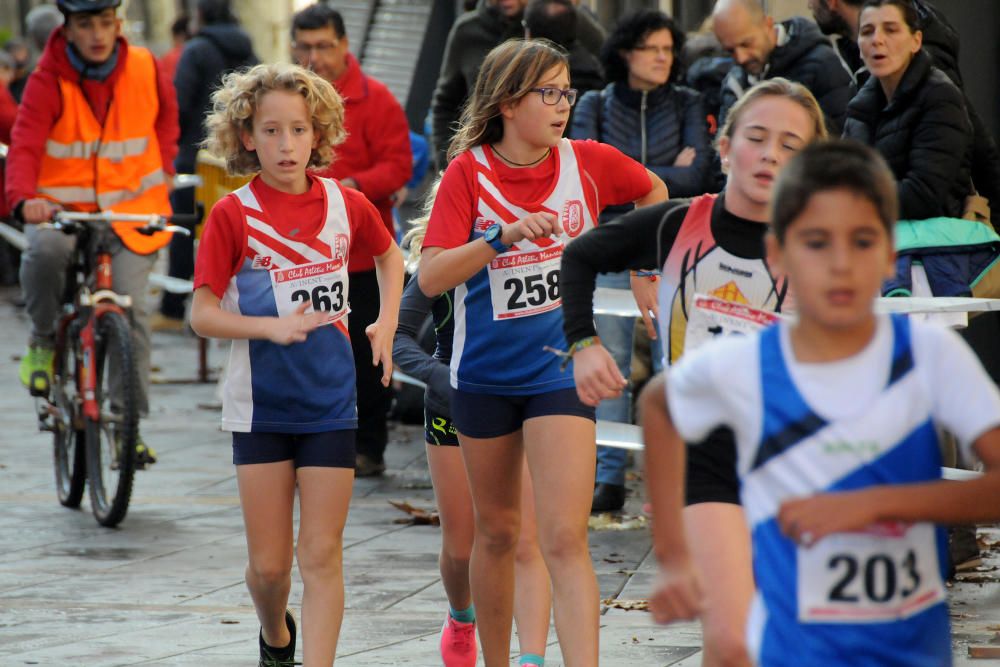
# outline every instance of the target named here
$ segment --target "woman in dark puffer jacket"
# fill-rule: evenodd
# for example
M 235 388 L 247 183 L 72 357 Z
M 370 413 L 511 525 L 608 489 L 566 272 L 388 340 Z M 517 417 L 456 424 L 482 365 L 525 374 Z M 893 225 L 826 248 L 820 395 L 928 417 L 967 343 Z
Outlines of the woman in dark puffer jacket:
M 672 83 L 683 79 L 678 55 L 683 47 L 684 36 L 667 14 L 652 10 L 641 10 L 622 17 L 601 49 L 601 59 L 609 85 L 602 91 L 591 91 L 584 95 L 576 106 L 569 135 L 574 139 L 593 139 L 612 145 L 650 169 L 667 184 L 671 197 L 688 197 L 704 193 L 706 176 L 710 163 L 710 150 L 705 111 L 696 91 Z
M 642 10 L 622 17 L 602 48 L 601 58 L 609 85 L 601 91 L 590 91 L 581 98 L 574 111 L 570 133 L 572 139 L 594 139 L 614 146 L 652 171 L 666 183 L 671 197 L 690 197 L 704 193 L 708 187 L 711 156 L 706 115 L 698 93 L 673 83 L 682 79 L 678 55 L 683 47 L 684 35 L 667 15 L 655 10 Z M 591 511 L 612 511 L 622 508 L 625 498 L 626 450 L 598 447 L 596 483 Z M 603 344 L 612 355 L 624 378 L 630 377 L 633 319 L 598 315 L 596 322 Z M 628 423 L 631 400 L 626 390 L 621 397 L 603 402 L 596 410 L 599 419 Z M 629 288 L 628 272 L 598 277 L 598 287 Z M 632 205 L 605 209 L 600 218 L 602 222 L 631 210 Z M 654 360 L 660 360 L 658 345 L 654 344 Z
M 910 0 L 869 0 L 863 7 L 860 19 L 859 45 L 865 65 L 872 75 L 848 106 L 848 115 L 843 135 L 874 146 L 887 160 L 897 180 L 901 219 L 925 219 L 935 217 L 961 217 L 967 196 L 971 193 L 971 157 L 973 133 L 962 93 L 942 71 L 932 66 L 929 56 L 921 50 L 922 34 L 917 28 L 917 14 Z

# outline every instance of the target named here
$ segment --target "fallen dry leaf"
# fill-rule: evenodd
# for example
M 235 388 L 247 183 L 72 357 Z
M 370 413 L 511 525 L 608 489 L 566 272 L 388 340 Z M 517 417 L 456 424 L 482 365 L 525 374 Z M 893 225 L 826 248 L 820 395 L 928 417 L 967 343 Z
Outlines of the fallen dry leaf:
M 637 530 L 644 529 L 648 523 L 648 519 L 644 516 L 620 515 L 616 515 L 608 513 L 603 513 L 595 516 L 593 515 L 589 516 L 588 525 L 589 529 L 597 531 L 612 530 Z
M 611 598 L 602 600 L 602 604 L 610 608 L 621 609 L 627 611 L 649 611 L 649 604 L 648 600 L 626 600 Z
M 440 519 L 436 510 L 426 510 L 415 507 L 404 501 L 396 501 L 388 500 L 389 504 L 410 516 L 408 519 L 396 519 L 394 523 L 417 525 L 440 525 Z

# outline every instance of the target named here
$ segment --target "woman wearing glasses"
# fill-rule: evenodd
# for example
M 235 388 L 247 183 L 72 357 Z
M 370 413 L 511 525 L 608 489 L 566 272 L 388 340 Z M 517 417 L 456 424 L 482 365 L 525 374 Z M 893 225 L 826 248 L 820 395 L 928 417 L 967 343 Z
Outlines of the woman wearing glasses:
M 602 47 L 601 58 L 608 84 L 603 90 L 587 92 L 575 110 L 569 136 L 575 139 L 594 139 L 614 146 L 649 169 L 663 180 L 674 198 L 698 196 L 708 190 L 711 157 L 706 115 L 698 93 L 673 83 L 682 78 L 681 64 L 677 57 L 684 43 L 684 35 L 669 16 L 657 10 L 639 10 L 622 17 Z M 600 447 L 597 453 L 596 483 L 591 511 L 600 512 L 620 510 L 625 503 L 626 451 L 618 448 Z M 633 344 L 633 319 L 598 315 L 595 319 L 603 345 L 612 355 L 622 376 L 629 379 Z M 624 423 L 630 423 L 631 396 L 627 389 L 619 399 L 602 402 L 597 409 L 597 418 Z M 598 287 L 629 288 L 629 273 L 602 274 L 598 279 Z M 629 205 L 606 208 L 601 216 L 602 222 L 617 217 L 633 208 Z M 659 371 L 661 355 L 654 350 L 654 371 Z
M 546 42 L 511 40 L 492 50 L 484 61 L 458 131 L 449 147 L 451 162 L 442 179 L 423 245 L 419 285 L 429 297 L 455 287 L 455 329 L 451 364 L 452 410 L 473 498 L 476 534 L 471 561 L 471 586 L 486 667 L 508 664 L 513 600 L 513 563 L 518 536 L 522 456 L 526 458 L 535 489 L 538 538 L 552 581 L 556 628 L 565 665 L 589 666 L 598 664 L 598 589 L 588 551 L 587 522 L 593 486 L 595 428 L 594 412 L 576 397 L 571 368 L 545 348 L 563 350 L 559 268 L 564 246 L 597 223 L 598 205 L 633 202 L 642 207 L 665 200 L 668 192 L 659 178 L 611 146 L 562 138 L 575 96 L 570 84 L 565 55 Z

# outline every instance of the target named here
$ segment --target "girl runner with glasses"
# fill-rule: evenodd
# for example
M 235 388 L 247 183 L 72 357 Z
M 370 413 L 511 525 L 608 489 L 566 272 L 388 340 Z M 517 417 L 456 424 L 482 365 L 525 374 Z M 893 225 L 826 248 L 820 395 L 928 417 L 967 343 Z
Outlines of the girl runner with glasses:
M 471 585 L 486 666 L 507 665 L 513 604 L 513 565 L 520 524 L 519 505 L 522 461 L 525 456 L 534 485 L 539 543 L 552 580 L 556 628 L 566 665 L 592 666 L 598 663 L 598 590 L 588 550 L 587 525 L 594 479 L 595 443 L 594 412 L 576 397 L 571 372 L 545 348 L 565 349 L 561 328 L 559 260 L 565 246 L 596 223 L 600 206 L 634 201 L 640 207 L 666 199 L 666 188 L 657 177 L 609 145 L 562 139 L 570 111 L 566 55 L 544 41 L 511 40 L 494 49 L 485 59 L 461 124 L 448 152 L 453 160 L 442 179 L 423 246 L 419 285 L 429 297 L 455 288 L 455 331 L 451 365 L 452 407 L 475 509 L 475 537 L 471 565 Z M 537 92 L 548 87 L 563 91 L 554 105 L 545 103 L 556 94 Z

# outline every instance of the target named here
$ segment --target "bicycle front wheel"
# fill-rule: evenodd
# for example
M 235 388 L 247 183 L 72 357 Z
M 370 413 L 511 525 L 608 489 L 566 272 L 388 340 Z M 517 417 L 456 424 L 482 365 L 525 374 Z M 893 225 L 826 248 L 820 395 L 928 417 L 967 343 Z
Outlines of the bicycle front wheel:
M 78 386 L 79 355 L 73 336 L 68 336 L 56 346 L 51 401 L 55 408 L 52 424 L 54 451 L 54 462 L 57 496 L 63 506 L 75 508 L 80 506 L 85 488 L 86 476 L 85 449 L 86 445 L 85 434 L 81 419 Z
M 96 399 L 99 409 L 98 420 L 88 418 L 86 426 L 87 473 L 93 514 L 100 524 L 107 527 L 113 527 L 122 521 L 126 515 L 132 491 L 136 460 L 136 447 L 139 420 L 136 395 L 139 386 L 136 366 L 134 361 L 130 326 L 125 316 L 119 312 L 109 311 L 100 315 L 96 327 Z

